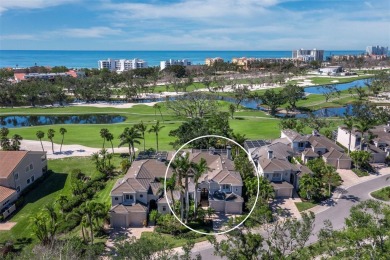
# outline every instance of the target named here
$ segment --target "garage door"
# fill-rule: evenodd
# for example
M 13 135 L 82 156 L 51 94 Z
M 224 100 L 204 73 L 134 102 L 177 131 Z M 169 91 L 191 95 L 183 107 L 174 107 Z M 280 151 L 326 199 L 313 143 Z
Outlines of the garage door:
M 147 218 L 146 212 L 133 212 L 131 213 L 130 214 L 130 226 L 137 226 L 135 227 L 143 226 L 143 223 Z
M 111 213 L 111 219 L 110 217 L 111 227 L 116 228 L 120 228 L 127 227 L 126 222 L 126 215 L 124 214 L 119 214 Z
M 292 189 L 288 188 L 284 188 L 286 189 L 278 189 L 277 192 L 276 197 L 280 198 L 281 197 L 292 197 Z
M 225 211 L 226 214 L 242 214 L 242 207 L 243 203 L 241 202 L 226 202 Z

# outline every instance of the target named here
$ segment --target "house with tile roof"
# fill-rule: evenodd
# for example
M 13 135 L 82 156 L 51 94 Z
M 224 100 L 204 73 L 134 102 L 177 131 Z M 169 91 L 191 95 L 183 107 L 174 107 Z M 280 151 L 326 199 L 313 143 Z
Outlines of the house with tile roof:
M 371 153 L 371 163 L 384 163 L 386 158 L 386 157 L 390 155 L 390 121 L 386 125 L 382 125 L 376 126 L 369 130 L 374 137 L 370 144 L 362 144 L 362 149 Z M 350 150 L 353 151 L 360 150 L 362 139 L 362 134 L 355 129 L 352 129 L 351 134 L 351 139 Z M 349 144 L 349 133 L 344 126 L 339 126 L 337 132 L 337 142 L 338 142 L 345 147 L 348 148 Z
M 30 185 L 37 179 L 47 172 L 47 165 L 46 152 L 34 151 L 0 151 L 0 213 L 10 207 L 15 200 L 19 197 L 20 193 Z
M 167 191 L 167 197 L 164 196 L 163 187 L 165 174 L 167 171 L 167 178 L 171 177 L 173 173 L 171 168 L 167 169 L 167 160 L 172 159 L 173 153 L 169 153 L 164 157 L 154 157 L 149 159 L 143 155 L 134 161 L 124 177 L 118 180 L 115 184 L 111 192 L 111 197 L 112 205 L 110 213 L 111 226 L 115 228 L 134 226 L 142 226 L 144 222 L 148 220 L 148 213 L 152 210 L 156 210 L 161 214 L 168 214 L 170 211 L 168 204 L 179 200 L 180 194 L 177 190 L 173 191 Z M 240 174 L 234 170 L 234 166 L 231 156 L 231 149 L 221 150 L 209 149 L 211 150 L 196 150 L 188 151 L 190 161 L 198 163 L 202 158 L 206 160 L 209 170 L 199 178 L 196 191 L 193 176 L 188 177 L 189 197 L 196 200 L 200 205 L 213 208 L 217 212 L 223 212 L 226 214 L 242 214 L 244 201 L 242 197 L 242 191 L 243 183 Z
M 299 180 L 302 175 L 311 172 L 306 166 L 292 163 L 293 157 L 297 155 L 297 152 L 292 149 L 290 144 L 286 144 L 286 142 L 282 142 L 278 139 L 269 144 L 266 144 L 255 149 L 250 152 L 252 158 L 256 164 L 260 174 L 265 178 L 269 180 L 274 188 L 276 197 L 291 197 L 293 193 L 294 189 L 298 189 Z

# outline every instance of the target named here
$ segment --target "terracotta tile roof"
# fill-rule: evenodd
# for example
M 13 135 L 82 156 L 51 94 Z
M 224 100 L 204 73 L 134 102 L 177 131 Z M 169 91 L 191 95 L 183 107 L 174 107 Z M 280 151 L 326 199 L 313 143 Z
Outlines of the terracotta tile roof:
M 264 172 L 270 173 L 271 172 L 289 170 L 296 171 L 298 170 L 296 166 L 292 164 L 288 161 L 284 159 L 280 159 L 276 158 L 270 159 L 265 158 L 260 160 L 259 159 L 259 163 Z
M 332 148 L 340 152 L 344 152 L 344 149 L 339 146 L 331 140 L 325 137 L 326 136 L 316 135 L 309 135 L 308 137 L 309 141 L 311 144 L 316 143 L 317 146 L 315 147 L 324 147 L 328 150 L 330 150 Z
M 0 178 L 8 178 L 8 177 L 12 172 L 15 168 L 22 160 L 26 155 L 29 151 L 0 151 Z
M 0 203 L 2 203 L 7 200 L 7 198 L 14 194 L 15 192 L 16 194 L 16 190 L 1 186 L 0 187 Z
M 274 188 L 276 190 L 280 189 L 287 188 L 293 189 L 293 185 L 285 181 L 281 182 L 271 182 L 271 184 Z
M 113 188 L 111 192 L 111 194 L 118 194 L 122 195 L 124 191 L 125 192 L 131 192 L 135 193 L 135 191 L 131 185 L 124 179 L 119 179 Z

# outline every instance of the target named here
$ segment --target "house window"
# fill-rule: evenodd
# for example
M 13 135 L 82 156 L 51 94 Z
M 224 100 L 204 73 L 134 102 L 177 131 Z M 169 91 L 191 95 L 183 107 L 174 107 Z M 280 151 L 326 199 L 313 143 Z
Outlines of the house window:
M 125 196 L 125 200 L 129 200 L 130 199 L 130 195 L 126 194 Z
M 35 180 L 35 176 L 32 176 L 31 178 L 31 182 L 34 182 Z
M 18 194 L 19 193 L 21 189 L 19 185 L 16 190 L 17 190 Z
M 280 180 L 281 178 L 281 173 L 273 173 L 273 175 L 272 179 L 275 180 Z
M 118 197 L 116 197 L 113 199 L 117 201 L 118 199 Z
M 299 149 L 300 148 L 304 147 L 304 143 L 303 142 L 299 142 L 298 145 Z
M 33 164 L 30 164 L 29 167 L 30 170 L 33 170 Z
M 221 187 L 221 191 L 231 191 L 231 185 L 229 184 L 222 184 Z
M 166 206 L 163 206 L 162 209 L 164 211 L 166 211 Z
M 130 195 L 130 200 L 133 200 L 133 195 Z
M 140 194 L 140 198 L 143 198 L 143 194 Z
M 18 180 L 19 176 L 18 172 L 17 174 L 16 172 L 14 175 L 15 180 Z
M 30 179 L 27 179 L 27 184 L 30 184 Z

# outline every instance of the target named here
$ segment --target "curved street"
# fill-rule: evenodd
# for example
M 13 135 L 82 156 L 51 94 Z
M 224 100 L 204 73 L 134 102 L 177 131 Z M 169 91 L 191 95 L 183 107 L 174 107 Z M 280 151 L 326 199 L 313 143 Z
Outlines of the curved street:
M 309 243 L 313 243 L 317 241 L 317 234 L 323 226 L 323 222 L 328 219 L 332 222 L 334 229 L 342 229 L 344 226 L 344 219 L 349 216 L 350 208 L 354 205 L 361 201 L 364 201 L 372 198 L 369 194 L 373 191 L 390 185 L 390 179 L 386 180 L 390 175 L 390 168 L 388 167 L 381 170 L 381 175 L 373 179 L 357 184 L 346 189 L 339 188 L 337 192 L 339 196 L 333 200 L 332 199 L 328 201 L 326 206 L 322 206 L 322 210 L 316 213 L 315 226 L 313 231 L 313 235 L 309 238 Z M 209 242 L 200 242 L 202 243 L 197 243 L 192 251 L 193 256 L 199 253 L 205 260 L 220 258 L 213 255 L 214 250 L 212 246 Z

